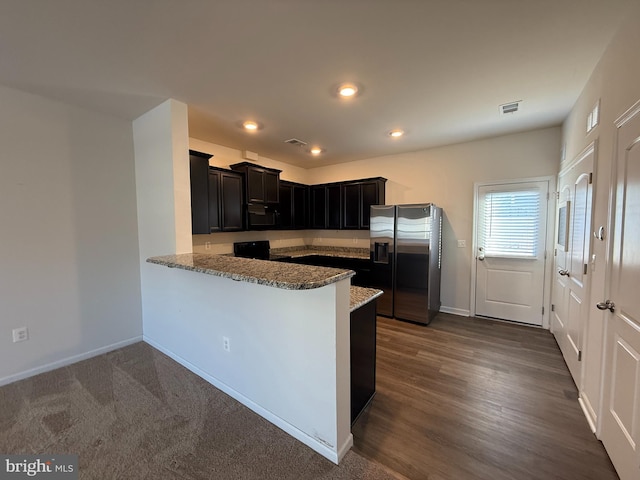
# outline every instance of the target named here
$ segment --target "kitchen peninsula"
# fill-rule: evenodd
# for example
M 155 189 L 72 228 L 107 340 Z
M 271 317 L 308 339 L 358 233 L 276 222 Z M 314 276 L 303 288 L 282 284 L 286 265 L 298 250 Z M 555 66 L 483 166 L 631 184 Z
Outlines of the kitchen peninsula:
M 148 258 L 147 262 L 172 268 L 154 270 L 154 287 L 167 291 L 167 301 L 158 305 L 150 323 L 145 325 L 145 337 L 148 342 L 332 461 L 337 463 L 353 444 L 350 428 L 352 417 L 350 371 L 350 336 L 350 317 L 355 312 L 364 311 L 381 292 L 349 285 L 354 272 L 350 270 L 205 254 L 182 254 Z

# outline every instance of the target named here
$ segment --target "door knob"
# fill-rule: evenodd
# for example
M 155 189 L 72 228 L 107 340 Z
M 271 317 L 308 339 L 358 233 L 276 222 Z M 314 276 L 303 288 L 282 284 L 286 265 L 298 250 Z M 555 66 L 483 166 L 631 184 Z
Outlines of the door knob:
M 613 313 L 615 310 L 615 303 L 609 300 L 604 301 L 606 302 L 601 302 L 596 304 L 596 307 L 600 310 L 609 310 Z
M 480 253 L 479 254 L 477 258 L 478 260 L 483 261 L 484 261 L 485 258 L 484 251 L 483 247 L 479 247 L 478 249 Z
M 562 270 L 558 270 L 558 274 L 562 276 L 566 276 L 569 277 L 570 275 L 568 270 L 564 270 L 560 269 Z

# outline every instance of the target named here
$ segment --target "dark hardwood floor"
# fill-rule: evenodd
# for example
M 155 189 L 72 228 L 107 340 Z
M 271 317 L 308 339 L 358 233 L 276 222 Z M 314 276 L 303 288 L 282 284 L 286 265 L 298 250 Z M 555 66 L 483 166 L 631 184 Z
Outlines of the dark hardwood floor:
M 508 480 L 519 479 L 614 480 L 618 478 L 602 445 L 591 432 L 577 400 L 577 391 L 550 331 L 495 321 L 440 314 L 428 327 L 378 317 L 377 354 L 377 392 L 372 402 L 353 427 L 355 451 L 410 479 L 429 480 Z

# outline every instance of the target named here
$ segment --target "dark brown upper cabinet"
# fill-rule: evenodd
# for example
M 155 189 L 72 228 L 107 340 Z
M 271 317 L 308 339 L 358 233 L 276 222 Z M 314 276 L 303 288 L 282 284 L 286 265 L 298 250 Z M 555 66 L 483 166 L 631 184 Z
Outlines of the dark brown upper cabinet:
M 380 177 L 375 178 L 342 183 L 342 190 L 343 194 L 342 203 L 342 229 L 369 229 L 370 225 L 370 207 L 373 205 L 384 205 L 385 201 L 385 185 L 386 179 Z
M 209 167 L 209 200 L 208 211 L 209 233 L 221 231 L 239 231 L 244 230 L 243 175 L 239 173 L 213 167 Z
M 310 228 L 317 229 L 322 229 L 326 228 L 326 213 L 327 209 L 326 202 L 326 189 L 325 185 L 314 185 L 310 187 Z
M 192 223 L 192 234 L 207 234 L 210 232 L 209 223 L 209 181 L 208 177 L 209 161 L 212 155 L 190 150 L 189 152 L 190 164 L 191 209 Z
M 314 185 L 310 187 L 311 202 L 310 209 L 310 228 L 321 229 L 341 229 L 342 211 L 341 213 L 342 198 L 341 187 L 339 183 L 334 184 Z
M 253 203 L 276 204 L 279 202 L 279 177 L 281 170 L 264 167 L 247 162 L 243 162 L 229 166 L 231 169 L 243 173 L 245 177 L 246 200 L 249 204 Z
M 370 229 L 370 205 L 380 205 L 385 203 L 385 179 L 381 177 L 367 179 L 310 186 L 311 203 L 310 210 L 310 227 L 320 229 Z
M 279 204 L 280 220 L 279 228 L 283 229 L 304 229 L 308 227 L 309 197 L 309 187 L 302 184 L 286 181 L 280 181 L 280 200 Z

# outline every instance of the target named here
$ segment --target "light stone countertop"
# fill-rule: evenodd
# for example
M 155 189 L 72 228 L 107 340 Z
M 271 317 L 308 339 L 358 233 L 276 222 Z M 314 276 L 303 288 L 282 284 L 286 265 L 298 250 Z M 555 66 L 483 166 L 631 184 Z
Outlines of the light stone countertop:
M 318 288 L 355 276 L 355 271 L 325 267 L 321 267 L 234 257 L 223 255 L 190 253 L 184 254 L 161 256 L 148 258 L 147 262 L 231 279 L 233 280 L 270 286 L 277 288 L 292 290 L 302 290 Z
M 372 301 L 378 297 L 383 294 L 383 291 L 378 289 L 354 286 L 350 286 L 350 312 L 354 311 L 366 304 Z

